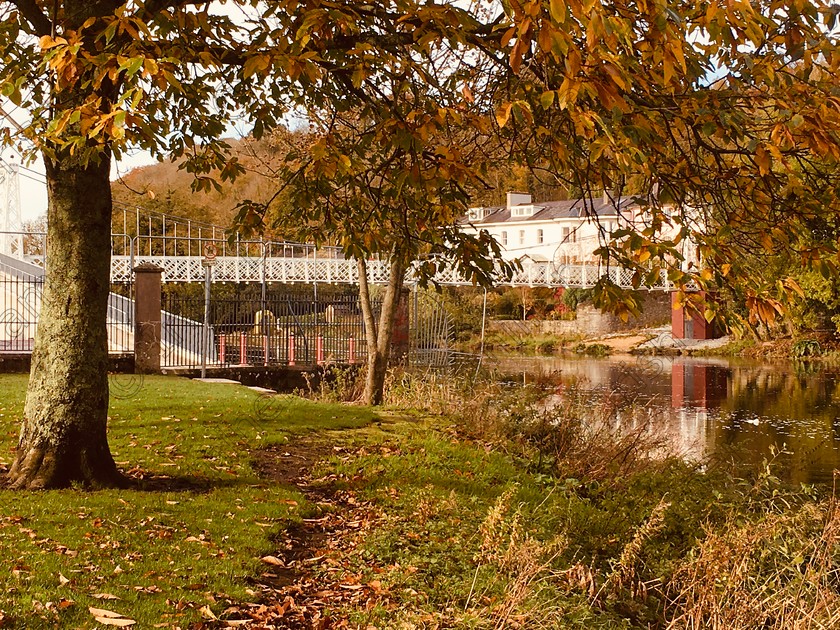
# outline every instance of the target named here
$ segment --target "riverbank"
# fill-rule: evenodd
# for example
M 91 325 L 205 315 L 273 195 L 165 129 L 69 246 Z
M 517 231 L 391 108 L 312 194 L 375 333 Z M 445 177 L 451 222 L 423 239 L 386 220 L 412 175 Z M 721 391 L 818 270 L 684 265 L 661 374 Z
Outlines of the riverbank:
M 2 559 L 10 568 L 0 579 L 1 627 L 95 628 L 111 619 L 139 628 L 309 627 L 394 628 L 441 627 L 642 628 L 685 627 L 690 617 L 705 627 L 791 628 L 798 619 L 816 620 L 828 627 L 839 622 L 837 537 L 840 515 L 834 502 L 817 491 L 785 488 L 769 468 L 733 472 L 721 464 L 694 465 L 662 454 L 663 442 L 642 422 L 635 431 L 616 431 L 605 410 L 571 398 L 549 409 L 537 403 L 543 393 L 447 379 L 393 375 L 389 408 L 383 411 L 283 396 L 265 397 L 237 385 L 217 385 L 157 376 L 124 385 L 112 405 L 110 439 L 116 458 L 135 485 L 131 490 L 93 493 L 77 489 L 23 494 L 2 490 Z M 8 466 L 20 416 L 25 377 L 0 376 L 0 468 Z M 334 398 L 341 392 L 320 391 L 321 397 Z

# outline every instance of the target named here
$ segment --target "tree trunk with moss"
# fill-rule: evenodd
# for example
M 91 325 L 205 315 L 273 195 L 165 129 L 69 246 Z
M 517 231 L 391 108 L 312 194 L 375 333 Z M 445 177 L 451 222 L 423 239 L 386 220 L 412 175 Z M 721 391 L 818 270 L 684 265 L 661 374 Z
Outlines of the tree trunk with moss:
M 364 259 L 358 259 L 361 305 L 365 326 L 367 353 L 367 363 L 363 399 L 366 404 L 379 405 L 383 402 L 385 384 L 395 321 L 406 268 L 405 263 L 395 253 L 390 262 L 389 278 L 382 304 L 378 323 L 375 318 L 367 277 L 367 265 Z
M 109 449 L 106 433 L 108 405 L 108 350 L 106 317 L 110 286 L 110 240 L 112 207 L 109 177 L 110 157 L 102 154 L 98 163 L 82 164 L 77 158 L 65 156 L 55 160 L 46 159 L 49 231 L 46 276 L 24 413 L 24 420 L 15 459 L 8 476 L 11 487 L 32 489 L 65 487 L 75 483 L 94 488 L 121 486 L 126 481 L 118 471 Z

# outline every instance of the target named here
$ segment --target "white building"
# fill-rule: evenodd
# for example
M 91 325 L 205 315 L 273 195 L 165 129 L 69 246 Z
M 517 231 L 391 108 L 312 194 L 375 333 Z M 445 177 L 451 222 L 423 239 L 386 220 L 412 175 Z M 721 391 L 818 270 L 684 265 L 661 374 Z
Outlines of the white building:
M 612 199 L 606 196 L 591 199 L 575 199 L 534 203 L 529 193 L 508 192 L 506 206 L 471 208 L 466 219 L 465 230 L 479 231 L 484 230 L 491 234 L 501 246 L 506 259 L 529 258 L 536 261 L 554 261 L 561 264 L 588 262 L 597 262 L 598 258 L 593 253 L 608 241 L 611 233 L 620 227 L 626 227 L 640 221 L 640 207 L 631 197 Z

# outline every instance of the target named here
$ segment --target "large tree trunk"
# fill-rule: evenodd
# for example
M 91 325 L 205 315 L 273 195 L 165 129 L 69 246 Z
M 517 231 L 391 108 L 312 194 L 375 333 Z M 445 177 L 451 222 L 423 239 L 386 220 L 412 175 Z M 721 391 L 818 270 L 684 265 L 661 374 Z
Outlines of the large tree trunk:
M 367 264 L 362 258 L 358 260 L 360 288 L 360 299 L 365 325 L 368 358 L 363 399 L 366 404 L 377 405 L 383 403 L 385 382 L 386 378 L 395 318 L 399 303 L 406 266 L 396 254 L 391 259 L 389 280 L 381 308 L 379 322 L 375 322 L 367 278 Z
M 108 403 L 108 357 L 106 313 L 109 294 L 111 213 L 112 209 L 109 178 L 110 156 L 100 153 L 100 163 L 83 165 L 75 157 L 64 155 L 56 160 L 46 159 L 49 203 L 46 278 L 19 443 L 9 477 L 12 487 L 29 489 L 64 487 L 76 483 L 95 488 L 121 486 L 126 482 L 117 469 L 109 449 L 106 434 Z

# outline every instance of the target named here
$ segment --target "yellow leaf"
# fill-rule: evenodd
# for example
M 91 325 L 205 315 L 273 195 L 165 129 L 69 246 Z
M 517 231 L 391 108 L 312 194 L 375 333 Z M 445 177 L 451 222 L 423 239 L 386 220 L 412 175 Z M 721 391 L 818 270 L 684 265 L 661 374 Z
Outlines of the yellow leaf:
M 796 280 L 792 277 L 787 277 L 784 282 L 785 286 L 797 293 L 801 298 L 805 298 L 805 293 Z
M 269 67 L 269 58 L 265 55 L 256 55 L 247 59 L 243 67 L 243 77 L 247 79 L 258 72 L 263 71 Z
M 670 83 L 674 75 L 674 69 L 671 60 L 666 57 L 663 60 L 663 74 L 664 82 L 666 85 Z
M 512 103 L 505 103 L 496 111 L 496 120 L 499 126 L 503 128 L 509 120 L 511 112 L 512 107 Z
M 58 42 L 48 35 L 45 35 L 40 38 L 39 43 L 42 50 L 46 50 L 58 45 Z

